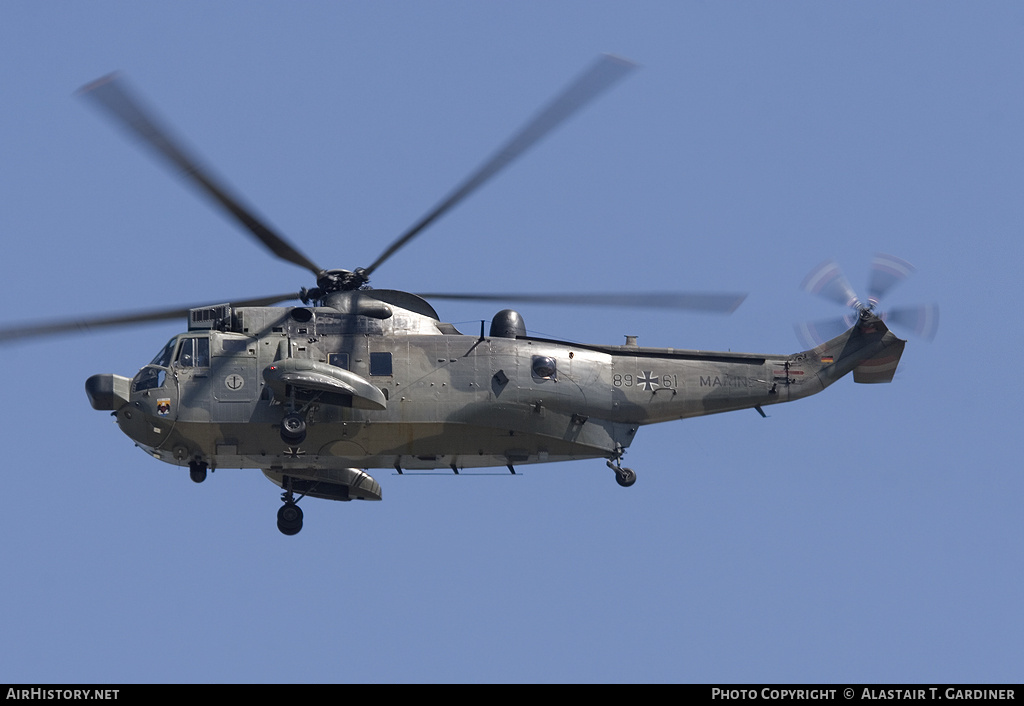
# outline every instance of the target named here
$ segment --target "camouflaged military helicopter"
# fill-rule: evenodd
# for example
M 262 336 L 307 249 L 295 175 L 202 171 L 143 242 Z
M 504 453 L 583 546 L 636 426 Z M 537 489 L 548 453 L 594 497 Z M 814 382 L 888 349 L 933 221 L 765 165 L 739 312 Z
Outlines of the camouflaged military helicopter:
M 369 277 L 400 248 L 562 122 L 629 72 L 633 63 L 607 55 L 596 62 L 466 180 L 396 240 L 369 266 L 352 270 L 321 268 L 268 226 L 181 147 L 114 75 L 85 86 L 83 93 L 218 204 L 274 255 L 312 272 L 317 286 L 302 291 L 216 305 L 172 309 L 0 329 L 0 341 L 187 317 L 188 331 L 175 336 L 133 378 L 104 373 L 90 377 L 85 388 L 93 409 L 111 412 L 124 433 L 154 458 L 189 470 L 192 481 L 203 482 L 209 469 L 258 468 L 283 491 L 277 526 L 286 536 L 299 533 L 304 518 L 297 502 L 306 496 L 337 500 L 381 500 L 381 487 L 367 469 L 422 470 L 503 467 L 578 459 L 605 459 L 620 486 L 632 486 L 637 474 L 620 464 L 641 425 L 734 410 L 753 409 L 811 396 L 852 371 L 855 382 L 891 382 L 906 342 L 891 333 L 875 309 L 880 295 L 907 273 L 909 265 L 893 258 L 878 260 L 869 301 L 862 305 L 836 266 L 824 265 L 806 283 L 807 288 L 854 307 L 854 314 L 833 337 L 792 355 L 767 355 L 638 347 L 629 337 L 625 345 L 588 345 L 528 336 L 522 316 L 509 308 L 494 315 L 487 333 L 465 335 L 441 320 L 427 298 L 677 308 L 731 313 L 745 297 L 740 294 L 575 295 L 553 294 L 417 294 L 368 287 Z M 913 323 L 934 315 L 919 309 L 904 316 Z M 297 298 L 299 306 L 273 306 Z

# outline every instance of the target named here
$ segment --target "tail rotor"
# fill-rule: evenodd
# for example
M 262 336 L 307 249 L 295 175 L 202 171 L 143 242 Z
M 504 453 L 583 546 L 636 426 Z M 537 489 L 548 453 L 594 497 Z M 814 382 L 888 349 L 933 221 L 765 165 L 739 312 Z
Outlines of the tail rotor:
M 928 341 L 932 340 L 937 332 L 939 316 L 937 306 L 933 304 L 894 308 L 884 312 L 879 309 L 880 302 L 892 289 L 911 275 L 915 269 L 911 264 L 897 257 L 885 254 L 876 254 L 871 261 L 871 272 L 866 303 L 862 301 L 835 260 L 828 260 L 812 270 L 801 284 L 801 289 L 851 309 L 846 315 L 830 319 L 799 324 L 795 327 L 797 335 L 803 345 L 812 348 L 850 328 L 859 319 L 877 317 L 887 324 L 909 332 Z

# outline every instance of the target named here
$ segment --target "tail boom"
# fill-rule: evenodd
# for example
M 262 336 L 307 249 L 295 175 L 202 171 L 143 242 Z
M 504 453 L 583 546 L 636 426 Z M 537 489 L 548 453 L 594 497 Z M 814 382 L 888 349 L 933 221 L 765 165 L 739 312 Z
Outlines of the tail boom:
M 866 312 L 853 327 L 836 337 L 814 348 L 791 357 L 792 364 L 804 366 L 805 374 L 814 374 L 821 387 L 812 385 L 812 389 L 791 390 L 788 398 L 793 399 L 818 392 L 851 372 L 858 383 L 886 383 L 892 381 L 904 349 L 906 342 L 893 334 L 877 316 Z

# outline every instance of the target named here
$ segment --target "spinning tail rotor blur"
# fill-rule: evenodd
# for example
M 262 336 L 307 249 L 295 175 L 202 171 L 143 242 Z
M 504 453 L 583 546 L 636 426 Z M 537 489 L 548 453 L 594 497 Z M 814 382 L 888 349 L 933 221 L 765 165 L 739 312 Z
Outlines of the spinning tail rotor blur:
M 859 317 L 869 315 L 879 316 L 887 325 L 893 325 L 900 331 L 906 331 L 928 341 L 933 340 L 937 332 L 939 317 L 937 305 L 933 304 L 891 308 L 883 311 L 879 308 L 881 300 L 897 285 L 908 278 L 916 269 L 909 263 L 892 255 L 876 254 L 871 263 L 871 271 L 866 302 L 860 298 L 835 260 L 828 260 L 812 270 L 801 284 L 801 289 L 846 307 L 852 311 L 841 317 L 798 324 L 795 328 L 798 337 L 803 345 L 812 348 L 852 327 Z

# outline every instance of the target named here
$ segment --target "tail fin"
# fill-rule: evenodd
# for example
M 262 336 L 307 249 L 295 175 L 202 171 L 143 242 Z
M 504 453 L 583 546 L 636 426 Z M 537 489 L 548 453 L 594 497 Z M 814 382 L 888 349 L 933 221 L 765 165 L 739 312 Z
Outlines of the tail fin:
M 887 328 L 882 320 L 868 312 L 863 312 L 856 323 L 847 331 L 799 355 L 808 361 L 820 362 L 820 366 L 812 363 L 813 371 L 822 387 L 826 387 L 853 371 L 855 383 L 886 383 L 892 380 L 907 342 L 896 336 Z
M 905 346 L 906 341 L 898 339 L 884 349 L 879 355 L 864 361 L 852 370 L 855 383 L 873 384 L 878 383 L 888 383 L 892 381 Z

